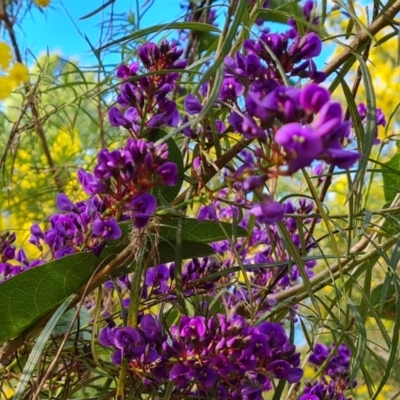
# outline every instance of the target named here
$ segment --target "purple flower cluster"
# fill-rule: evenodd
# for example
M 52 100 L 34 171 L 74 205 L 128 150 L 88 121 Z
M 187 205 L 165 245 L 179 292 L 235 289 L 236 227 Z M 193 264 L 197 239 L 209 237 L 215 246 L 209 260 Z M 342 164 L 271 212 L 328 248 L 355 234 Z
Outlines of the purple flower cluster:
M 230 242 L 226 240 L 213 243 L 212 246 L 219 256 L 224 259 L 225 269 L 237 264 L 237 254 L 248 271 L 248 277 L 252 286 L 251 293 L 253 301 L 257 308 L 257 313 L 262 313 L 274 304 L 269 301 L 268 296 L 281 291 L 299 282 L 301 277 L 299 266 L 293 262 L 277 226 L 276 222 L 281 221 L 298 252 L 304 256 L 317 246 L 312 237 L 300 235 L 296 215 L 301 216 L 301 225 L 308 226 L 314 219 L 304 217 L 313 211 L 314 204 L 301 198 L 297 204 L 288 200 L 282 204 L 270 201 L 261 204 L 255 203 L 238 224 L 249 232 L 249 237 L 244 239 L 238 239 L 232 249 Z M 227 220 L 231 221 L 233 217 L 239 218 L 239 206 L 227 205 L 223 200 L 219 200 L 200 210 L 199 217 L 203 218 L 207 210 L 209 219 Z M 229 309 L 242 309 L 249 301 L 250 294 L 245 284 L 235 282 L 231 289 L 223 296 Z M 314 274 L 315 260 L 307 260 L 303 266 L 306 274 L 311 278 Z M 236 192 L 235 203 L 247 205 L 241 201 L 243 195 L 240 191 L 240 185 L 235 184 Z M 219 192 L 219 198 L 223 199 L 228 196 L 228 189 Z M 255 215 L 256 219 L 250 223 L 252 215 Z
M 33 224 L 30 230 L 31 235 L 29 241 L 43 253 L 40 259 L 29 261 L 21 248 L 17 254 L 12 244 L 15 240 L 15 234 L 5 234 L 0 237 L 1 253 L 0 274 L 1 280 L 5 280 L 29 268 L 34 267 L 52 259 L 58 259 L 67 255 L 83 251 L 92 251 L 98 256 L 108 241 L 120 239 L 122 232 L 117 222 L 124 220 L 133 220 L 134 226 L 138 229 L 145 227 L 157 207 L 157 200 L 149 191 L 153 188 L 161 185 L 174 186 L 178 179 L 178 171 L 175 163 L 168 161 L 168 144 L 156 145 L 143 139 L 130 138 L 121 150 L 102 149 L 98 155 L 98 160 L 93 174 L 80 169 L 77 175 L 83 189 L 91 198 L 75 203 L 64 193 L 59 194 L 56 201 L 57 206 L 61 213 L 50 215 L 49 220 L 50 228 L 44 231 L 37 224 Z M 45 247 L 49 249 L 48 255 L 44 251 Z
M 193 258 L 183 266 L 182 277 L 182 282 L 185 296 L 190 296 L 196 294 L 200 295 L 205 293 L 210 294 L 215 293 L 217 283 L 221 278 L 208 279 L 203 282 L 196 282 L 199 280 L 219 271 L 225 267 L 223 263 L 218 261 L 213 257 L 205 257 L 203 258 Z M 172 302 L 176 300 L 175 285 L 175 270 L 174 263 L 168 264 L 161 264 L 147 269 L 141 288 L 141 300 L 156 301 L 167 300 Z M 131 282 L 136 276 L 132 276 L 122 275 L 116 281 L 121 288 L 131 289 Z M 108 281 L 104 283 L 106 290 L 110 290 L 114 289 L 114 285 L 112 281 Z M 125 297 L 124 302 L 128 302 L 129 299 Z M 114 305 L 110 304 L 111 308 Z
M 141 318 L 138 329 L 130 327 L 120 328 L 105 327 L 100 334 L 99 340 L 103 346 L 115 348 L 112 358 L 113 363 L 120 364 L 123 357 L 127 357 L 131 372 L 140 377 L 143 383 L 156 389 L 169 381 L 175 384 L 174 395 L 194 395 L 203 398 L 215 392 L 218 399 L 246 399 L 261 400 L 263 391 L 272 389 L 272 379 L 284 379 L 291 383 L 299 382 L 304 372 L 298 367 L 300 363 L 300 354 L 295 352 L 295 346 L 291 345 L 285 331 L 281 325 L 267 322 L 262 323 L 256 327 L 249 326 L 245 319 L 238 315 L 227 316 L 219 314 L 214 317 L 206 318 L 201 316 L 191 317 L 181 316 L 180 324 L 171 327 L 169 335 L 163 334 L 160 323 L 148 313 Z
M 5 232 L 2 234 L 0 234 L 0 282 L 10 278 L 27 269 L 44 263 L 40 260 L 28 261 L 28 260 L 23 249 L 16 251 L 16 247 L 13 245 L 16 239 L 16 234 L 14 233 Z
M 237 52 L 235 57 L 225 57 L 225 73 L 217 103 L 218 107 L 230 106 L 229 127 L 222 121 L 204 121 L 197 130 L 193 126 L 182 129 L 185 135 L 195 140 L 201 137 L 212 145 L 214 139 L 212 133 L 221 134 L 231 130 L 241 133 L 247 139 L 251 140 L 255 139 L 264 143 L 263 147 L 254 146 L 254 151 L 258 158 L 257 163 L 251 166 L 244 163 L 232 177 L 241 181 L 247 178 L 240 176 L 240 172 L 261 171 L 261 175 L 248 177 L 243 186 L 246 191 L 261 188 L 269 178 L 279 175 L 291 175 L 300 169 L 311 165 L 314 160 L 320 160 L 344 169 L 351 167 L 359 158 L 359 152 L 347 150 L 343 147 L 350 132 L 350 123 L 346 121 L 340 104 L 331 99 L 330 92 L 316 83 L 324 80 L 324 75 L 317 71 L 313 58 L 319 55 L 322 47 L 321 40 L 316 33 L 311 32 L 302 37 L 293 21 L 288 21 L 292 28 L 286 33 L 271 33 L 265 30 L 257 40 L 247 39 L 244 43 L 245 54 Z M 198 114 L 203 108 L 199 95 L 187 94 L 183 102 L 187 113 L 182 120 L 183 124 L 187 123 L 190 115 Z M 255 207 L 254 214 L 258 216 L 278 213 L 279 205 L 267 199 Z M 301 88 L 282 85 L 285 80 L 294 77 L 305 78 L 313 79 L 314 83 L 308 83 Z M 315 4 L 309 0 L 302 9 L 306 19 L 314 24 L 318 24 L 318 19 L 314 14 Z M 279 60 L 286 77 L 281 76 L 282 71 L 275 61 Z M 207 83 L 201 93 L 204 97 L 209 87 Z M 266 217 L 266 224 L 272 219 Z
M 115 240 L 121 237 L 121 230 L 116 221 L 112 216 L 102 216 L 106 209 L 104 203 L 96 197 L 89 200 L 74 203 L 63 193 L 58 195 L 57 200 L 57 205 L 60 211 L 65 213 L 55 214 L 49 217 L 50 228 L 43 232 L 39 225 L 33 224 L 30 230 L 31 234 L 29 241 L 43 251 L 43 244 L 47 245 L 51 253 L 51 258 L 57 259 L 83 250 L 93 250 L 98 256 L 105 244 L 105 240 Z
M 183 69 L 186 65 L 186 60 L 179 60 L 183 50 L 177 48 L 176 44 L 165 40 L 159 46 L 150 41 L 138 49 L 138 56 L 149 75 L 145 76 L 138 76 L 139 64 L 135 62 L 128 66 L 123 64 L 117 69 L 117 77 L 126 81 L 122 84 L 117 100 L 119 107 L 114 106 L 109 109 L 109 120 L 112 126 L 127 128 L 132 135 L 141 135 L 144 127 L 174 126 L 178 125 L 180 118 L 175 102 L 167 97 L 175 88 L 175 83 L 180 74 L 176 72 L 162 73 L 157 72 L 172 69 Z
M 78 178 L 85 192 L 90 195 L 98 195 L 104 203 L 106 208 L 129 214 L 133 218 L 136 228 L 142 228 L 147 224 L 150 216 L 156 209 L 157 202 L 154 196 L 149 193 L 151 188 L 161 185 L 174 186 L 178 179 L 178 169 L 175 163 L 168 161 L 168 145 L 164 144 L 156 146 L 151 142 L 147 142 L 143 139 L 135 139 L 131 138 L 121 150 L 110 151 L 103 148 L 98 155 L 98 162 L 94 169 L 94 174 L 86 172 L 82 169 L 78 171 Z
M 313 382 L 307 382 L 303 393 L 298 400 L 351 400 L 351 398 L 346 397 L 345 392 L 349 389 L 353 388 L 357 385 L 356 381 L 350 383 L 350 373 L 349 373 L 351 354 L 350 350 L 343 344 L 338 347 L 335 355 L 331 356 L 332 351 L 336 348 L 333 344 L 329 347 L 318 342 L 314 347 L 313 351 L 309 358 L 309 362 L 315 366 L 319 367 L 330 357 L 327 364 L 322 372 L 322 378 Z
M 230 117 L 231 124 L 248 139 L 255 138 L 266 142 L 270 134 L 269 129 L 278 119 L 283 124 L 280 128 L 276 129 L 273 137 L 275 144 L 279 146 L 276 150 L 277 156 L 274 165 L 287 165 L 286 173 L 291 174 L 302 168 L 310 165 L 315 160 L 323 160 L 340 168 L 349 168 L 359 159 L 359 153 L 343 149 L 342 143 L 349 129 L 349 123 L 344 121 L 341 105 L 337 102 L 330 99 L 329 91 L 312 82 L 300 89 L 290 87 L 276 86 L 264 96 L 260 92 L 250 91 L 246 97 L 246 113 L 242 116 L 236 112 L 232 113 Z

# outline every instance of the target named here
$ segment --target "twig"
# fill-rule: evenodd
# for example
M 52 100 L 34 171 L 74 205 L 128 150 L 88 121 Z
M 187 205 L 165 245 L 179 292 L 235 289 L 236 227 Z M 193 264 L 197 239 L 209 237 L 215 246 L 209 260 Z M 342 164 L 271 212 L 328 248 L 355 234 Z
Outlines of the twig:
M 217 160 L 212 165 L 206 164 L 203 173 L 199 176 L 199 181 L 205 184 L 209 182 L 215 175 L 218 171 L 224 167 L 236 156 L 249 145 L 254 140 L 250 139 L 243 139 L 232 147 L 227 151 Z M 173 202 L 172 205 L 177 205 L 184 202 L 186 198 L 187 193 L 190 188 L 181 193 Z
M 339 67 L 364 45 L 370 41 L 371 37 L 363 30 L 347 47 L 324 68 L 323 72 L 328 76 L 339 69 Z M 393 24 L 393 19 L 400 10 L 400 0 L 396 0 L 392 6 L 388 8 L 386 12 L 373 22 L 369 28 L 369 34 L 373 36 L 386 27 Z

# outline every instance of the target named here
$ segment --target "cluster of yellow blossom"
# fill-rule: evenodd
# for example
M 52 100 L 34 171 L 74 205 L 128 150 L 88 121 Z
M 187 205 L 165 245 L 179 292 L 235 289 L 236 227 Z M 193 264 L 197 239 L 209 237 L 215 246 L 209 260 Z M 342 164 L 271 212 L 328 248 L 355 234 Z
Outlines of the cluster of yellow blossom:
M 4 72 L 0 77 L 0 101 L 10 96 L 12 90 L 19 86 L 23 82 L 27 82 L 29 78 L 28 75 L 28 68 L 24 65 L 18 62 L 12 63 L 13 56 L 12 51 L 9 45 L 4 42 L 0 42 L 0 71 Z
M 49 5 L 51 0 L 34 0 L 35 4 L 40 7 L 47 7 Z

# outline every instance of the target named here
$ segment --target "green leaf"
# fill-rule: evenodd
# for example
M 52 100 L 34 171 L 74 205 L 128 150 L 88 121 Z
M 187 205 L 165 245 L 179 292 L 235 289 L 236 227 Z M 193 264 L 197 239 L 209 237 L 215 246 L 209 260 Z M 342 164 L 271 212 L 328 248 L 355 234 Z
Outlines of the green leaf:
M 208 221 L 199 222 L 197 219 L 193 219 L 187 218 L 185 221 L 182 238 L 184 241 L 191 240 L 191 241 L 209 243 L 224 240 L 233 236 L 233 227 L 231 223 Z M 173 218 L 168 221 L 168 224 L 160 227 L 160 237 L 164 239 L 171 239 L 175 238 L 178 224 L 178 219 Z M 238 225 L 236 228 L 236 237 L 244 237 L 248 236 L 247 231 Z
M 79 18 L 79 20 L 83 20 L 91 17 L 102 11 L 110 5 L 114 3 L 115 3 L 116 0 L 110 0 L 105 3 L 91 12 Z
M 61 303 L 70 295 L 78 290 L 88 280 L 98 264 L 98 259 L 93 253 L 80 253 L 71 255 L 65 257 L 28 270 L 0 284 L 0 303 L 8 306 L 0 307 L 0 318 L 2 322 L 0 328 L 0 344 L 19 334 Z
M 391 203 L 394 199 L 396 195 L 399 191 L 400 185 L 400 149 L 398 145 L 397 151 L 393 157 L 383 165 L 388 168 L 384 168 L 383 172 L 382 172 L 384 188 L 384 193 L 386 202 Z
M 378 314 L 381 318 L 386 319 L 396 319 L 396 312 L 395 291 L 395 287 L 393 283 L 386 288 L 384 284 L 379 284 L 371 293 L 371 303 Z
M 198 46 L 198 50 L 200 54 L 205 51 L 209 50 L 211 47 L 215 47 L 219 37 L 218 35 L 210 32 L 204 32 L 199 35 L 198 42 L 199 42 Z
M 93 253 L 79 253 L 71 255 L 65 257 L 28 270 L 0 284 L 0 303 L 8 306 L 0 307 L 0 344 L 18 335 L 31 326 L 37 321 L 64 301 L 67 297 L 76 292 L 89 280 L 101 261 L 108 257 L 118 254 L 125 246 L 123 244 L 104 249 L 99 259 Z M 211 247 L 204 243 L 184 239 L 182 253 L 182 257 L 186 259 L 211 255 L 215 252 Z M 172 235 L 164 234 L 163 237 L 171 240 L 161 240 L 158 246 L 158 262 L 163 263 L 175 261 L 175 243 Z M 118 274 L 122 275 L 131 272 L 119 267 Z M 126 223 L 123 229 L 125 233 L 128 227 Z
M 358 143 L 361 148 L 361 158 L 359 162 L 357 172 L 347 198 L 349 199 L 353 192 L 357 192 L 361 193 L 365 177 L 366 170 L 373 145 L 375 137 L 375 133 L 377 128 L 376 123 L 376 100 L 375 91 L 371 75 L 366 63 L 362 56 L 355 54 L 355 56 L 358 60 L 360 69 L 365 87 L 367 108 L 367 120 L 365 128 L 365 134 L 360 143 Z
M 183 240 L 182 247 L 182 259 L 189 259 L 208 256 L 214 254 L 215 252 L 212 247 L 204 243 L 188 240 Z M 158 248 L 159 254 L 160 256 L 159 263 L 164 263 L 171 262 L 175 260 L 175 241 L 167 241 L 169 242 L 163 240 L 159 243 Z
M 166 141 L 168 147 L 169 155 L 168 160 L 175 163 L 178 169 L 178 180 L 176 186 L 170 187 L 165 185 L 156 187 L 152 190 L 152 194 L 157 198 L 160 198 L 159 194 L 161 194 L 164 200 L 168 202 L 172 202 L 176 197 L 179 193 L 181 189 L 184 177 L 184 169 L 183 160 L 179 148 L 172 138 Z M 166 136 L 166 132 L 160 129 L 153 129 L 147 132 L 150 140 L 155 142 L 157 140 L 165 136 Z

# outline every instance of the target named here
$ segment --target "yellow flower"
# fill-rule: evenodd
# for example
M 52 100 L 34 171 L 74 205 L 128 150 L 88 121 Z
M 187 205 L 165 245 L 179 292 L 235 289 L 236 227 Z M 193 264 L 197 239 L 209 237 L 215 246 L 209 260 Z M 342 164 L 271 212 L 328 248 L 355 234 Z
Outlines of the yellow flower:
M 50 3 L 51 0 L 34 0 L 35 4 L 38 6 L 43 7 L 47 7 Z
M 2 100 L 10 96 L 12 89 L 12 83 L 9 78 L 8 76 L 0 76 L 0 100 Z
M 27 82 L 29 79 L 28 72 L 29 72 L 27 67 L 21 63 L 16 62 L 12 67 L 9 72 L 9 77 L 11 81 L 16 85 L 14 86 L 18 86 L 23 82 Z
M 3 42 L 0 42 L 0 68 L 4 70 L 5 70 L 9 67 L 12 57 L 12 52 L 10 47 L 7 43 Z

